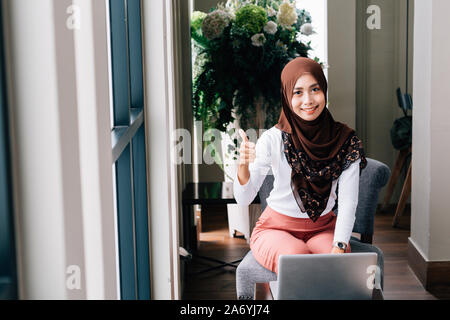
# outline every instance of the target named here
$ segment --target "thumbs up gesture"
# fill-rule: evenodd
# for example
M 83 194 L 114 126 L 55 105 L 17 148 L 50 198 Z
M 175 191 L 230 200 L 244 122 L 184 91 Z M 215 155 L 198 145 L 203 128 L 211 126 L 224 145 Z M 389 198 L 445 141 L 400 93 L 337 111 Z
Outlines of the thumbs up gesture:
M 247 166 L 255 160 L 256 156 L 255 143 L 249 141 L 244 131 L 245 130 L 239 129 L 239 133 L 243 141 L 242 142 L 240 146 L 239 153 L 240 153 L 239 160 L 239 164 L 242 165 L 247 165 Z

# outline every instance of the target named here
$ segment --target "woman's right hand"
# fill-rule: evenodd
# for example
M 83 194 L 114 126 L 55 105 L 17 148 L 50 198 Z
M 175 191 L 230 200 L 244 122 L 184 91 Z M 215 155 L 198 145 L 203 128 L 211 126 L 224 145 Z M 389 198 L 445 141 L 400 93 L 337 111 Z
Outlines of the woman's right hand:
M 238 176 L 239 184 L 243 185 L 247 184 L 250 178 L 249 164 L 255 161 L 256 156 L 255 143 L 249 142 L 247 137 L 244 131 L 240 128 L 239 133 L 243 141 L 240 146 L 239 153 L 240 153 L 239 157 Z
M 239 164 L 240 166 L 244 165 L 247 166 L 255 160 L 256 156 L 255 143 L 249 141 L 244 131 L 245 130 L 239 129 L 239 133 L 242 139 L 242 142 L 240 146 L 239 153 L 240 153 L 239 158 Z

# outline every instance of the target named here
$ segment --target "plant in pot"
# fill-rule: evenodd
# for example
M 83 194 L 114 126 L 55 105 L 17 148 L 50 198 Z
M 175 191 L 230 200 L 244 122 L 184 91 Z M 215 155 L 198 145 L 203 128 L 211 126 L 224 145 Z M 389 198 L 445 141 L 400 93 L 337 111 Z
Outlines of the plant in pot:
M 281 110 L 280 75 L 283 68 L 289 61 L 299 56 L 308 57 L 308 53 L 311 49 L 311 42 L 304 43 L 303 39 L 313 33 L 310 13 L 296 8 L 295 1 L 285 0 L 249 0 L 245 1 L 229 0 L 211 9 L 209 13 L 194 12 L 191 19 L 191 32 L 194 57 L 193 66 L 193 90 L 192 101 L 195 120 L 201 122 L 206 134 L 203 148 L 207 150 L 224 172 L 225 181 L 233 181 L 236 173 L 239 140 L 238 129 L 242 128 L 247 134 L 254 143 L 262 132 L 276 124 Z M 230 218 L 230 209 L 234 205 L 229 205 L 228 212 Z M 247 239 L 248 234 L 243 232 Z

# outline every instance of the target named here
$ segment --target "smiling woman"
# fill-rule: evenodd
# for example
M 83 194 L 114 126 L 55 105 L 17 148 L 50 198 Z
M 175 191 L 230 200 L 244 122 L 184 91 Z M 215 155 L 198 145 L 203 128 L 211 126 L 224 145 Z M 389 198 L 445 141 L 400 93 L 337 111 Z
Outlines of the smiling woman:
M 295 86 L 291 103 L 294 111 L 298 116 L 307 121 L 311 121 L 317 118 L 321 113 L 325 107 L 326 103 L 326 99 L 324 93 L 321 89 L 315 78 L 311 74 L 307 73 L 298 78 Z
M 240 155 L 240 165 L 237 178 L 234 183 L 234 193 L 237 203 L 243 205 L 250 203 L 254 199 L 264 180 L 266 174 L 260 174 L 271 168 L 276 182 L 274 188 L 267 200 L 267 206 L 256 224 L 250 240 L 250 248 L 255 259 L 268 270 L 278 273 L 278 259 L 281 254 L 296 254 L 347 253 L 351 252 L 349 241 L 355 220 L 355 214 L 358 201 L 359 175 L 367 164 L 361 142 L 356 135 L 354 130 L 342 123 L 335 121 L 329 110 L 325 108 L 327 101 L 326 96 L 328 85 L 321 65 L 312 59 L 300 57 L 289 62 L 284 68 L 281 74 L 282 90 L 282 109 L 278 124 L 264 133 L 255 145 L 247 141 L 242 132 L 243 140 Z M 335 214 L 339 201 L 339 216 Z M 337 192 L 338 181 L 340 186 Z

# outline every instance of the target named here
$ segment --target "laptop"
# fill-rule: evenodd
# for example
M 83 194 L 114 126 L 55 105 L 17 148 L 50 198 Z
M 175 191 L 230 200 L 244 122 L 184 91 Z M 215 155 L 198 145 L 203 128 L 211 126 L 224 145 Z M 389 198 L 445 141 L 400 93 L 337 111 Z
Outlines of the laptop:
M 326 254 L 310 254 L 280 255 L 278 269 L 278 280 L 269 283 L 272 294 L 275 300 L 372 300 L 373 289 L 378 287 L 374 280 L 379 280 L 379 272 L 377 266 L 377 254 L 373 252 L 366 253 Z

